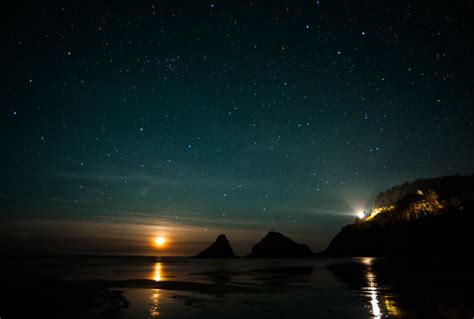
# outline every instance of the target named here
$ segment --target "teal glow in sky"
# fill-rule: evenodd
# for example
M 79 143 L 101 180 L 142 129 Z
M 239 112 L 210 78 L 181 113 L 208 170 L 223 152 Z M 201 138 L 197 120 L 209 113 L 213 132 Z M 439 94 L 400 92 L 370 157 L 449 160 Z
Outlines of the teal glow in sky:
M 154 253 L 146 244 L 150 236 L 163 232 L 175 239 L 168 254 L 191 254 L 223 231 L 241 254 L 269 230 L 280 231 L 308 244 L 316 251 L 324 248 L 340 227 L 352 221 L 354 212 L 370 208 L 374 195 L 390 186 L 421 177 L 472 173 L 474 168 L 472 84 L 472 7 L 448 6 L 435 2 L 366 1 L 357 3 L 338 1 L 214 1 L 165 1 L 115 2 L 110 8 L 92 1 L 67 3 L 64 7 L 41 1 L 4 13 L 0 51 L 2 57 L 0 138 L 2 149 L 1 163 L 0 206 L 2 249 L 9 252 Z

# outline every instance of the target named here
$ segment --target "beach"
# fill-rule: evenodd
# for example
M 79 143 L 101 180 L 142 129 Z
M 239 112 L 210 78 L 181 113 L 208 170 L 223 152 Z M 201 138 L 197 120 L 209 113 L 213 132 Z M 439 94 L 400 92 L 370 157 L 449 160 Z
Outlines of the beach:
M 6 267 L 2 277 L 3 287 L 16 292 L 17 299 L 10 304 L 20 305 L 34 297 L 34 293 L 44 294 L 44 287 L 50 287 L 49 296 L 44 302 L 56 300 L 54 289 L 66 300 L 68 291 L 74 291 L 70 296 L 76 300 L 61 308 L 57 316 L 53 311 L 49 316 L 59 318 L 69 311 L 72 318 L 194 318 L 380 318 L 468 318 L 473 313 L 471 289 L 474 276 L 469 267 L 448 267 L 439 261 L 422 264 L 414 261 L 367 258 L 337 258 L 253 259 L 242 258 L 201 260 L 182 257 L 74 257 L 11 258 L 2 260 Z M 20 311 L 12 314 L 10 309 L 10 317 L 27 317 Z M 79 293 L 80 286 L 84 294 L 94 300 L 95 304 Z M 51 311 L 52 307 L 43 306 L 37 311 Z

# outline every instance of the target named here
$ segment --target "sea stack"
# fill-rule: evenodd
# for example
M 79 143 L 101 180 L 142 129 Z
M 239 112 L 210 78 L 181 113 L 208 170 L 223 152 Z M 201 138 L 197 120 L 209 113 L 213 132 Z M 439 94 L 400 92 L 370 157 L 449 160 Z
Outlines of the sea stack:
M 280 233 L 272 231 L 270 231 L 261 241 L 252 247 L 252 252 L 246 257 L 257 258 L 285 258 L 308 257 L 312 257 L 313 253 L 308 245 L 296 243 L 296 242 Z
M 194 257 L 199 258 L 234 258 L 238 257 L 234 254 L 232 247 L 224 234 L 222 234 L 217 237 L 216 241 L 207 248 Z

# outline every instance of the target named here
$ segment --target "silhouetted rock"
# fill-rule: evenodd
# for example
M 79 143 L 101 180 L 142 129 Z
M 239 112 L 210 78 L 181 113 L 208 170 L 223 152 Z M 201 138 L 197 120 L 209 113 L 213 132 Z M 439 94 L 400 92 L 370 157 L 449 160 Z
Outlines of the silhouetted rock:
M 252 247 L 252 252 L 246 257 L 259 258 L 274 258 L 311 257 L 313 253 L 308 245 L 296 243 L 296 242 L 280 233 L 270 231 L 260 242 Z
M 234 253 L 232 248 L 229 242 L 224 234 L 222 234 L 217 237 L 216 241 L 207 248 L 198 254 L 195 258 L 233 258 L 238 257 Z

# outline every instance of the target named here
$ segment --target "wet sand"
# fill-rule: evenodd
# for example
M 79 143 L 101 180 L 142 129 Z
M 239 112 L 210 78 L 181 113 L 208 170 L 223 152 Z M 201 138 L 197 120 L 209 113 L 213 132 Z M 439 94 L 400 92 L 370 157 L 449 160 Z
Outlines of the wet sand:
M 250 260 L 246 259 L 230 260 L 199 260 L 182 258 L 144 259 L 99 259 L 51 260 L 25 260 L 5 261 L 8 270 L 1 273 L 2 297 L 0 304 L 1 318 L 28 318 L 45 314 L 50 318 L 119 318 L 123 319 L 170 318 L 378 318 L 470 318 L 474 312 L 473 297 L 474 274 L 472 265 L 452 260 L 431 261 L 421 260 L 390 260 L 373 258 Z

